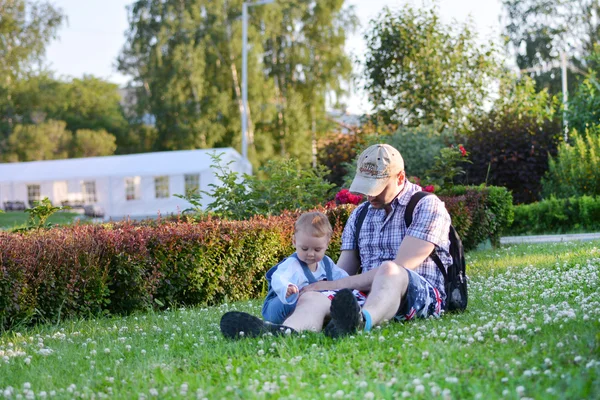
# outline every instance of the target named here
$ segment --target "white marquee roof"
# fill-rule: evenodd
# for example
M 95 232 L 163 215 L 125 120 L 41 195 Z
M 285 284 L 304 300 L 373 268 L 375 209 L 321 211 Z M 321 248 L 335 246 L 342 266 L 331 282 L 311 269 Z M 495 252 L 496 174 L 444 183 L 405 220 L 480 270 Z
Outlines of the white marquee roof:
M 96 177 L 123 176 L 173 175 L 194 172 L 199 172 L 209 169 L 212 162 L 210 155 L 214 152 L 218 153 L 225 153 L 223 159 L 226 164 L 229 160 L 242 161 L 241 155 L 232 148 L 217 148 L 215 149 L 207 149 L 172 151 L 97 157 L 13 163 L 0 163 L 0 182 L 22 182 L 79 179 L 87 179 Z M 251 171 L 249 162 L 247 164 L 247 172 Z

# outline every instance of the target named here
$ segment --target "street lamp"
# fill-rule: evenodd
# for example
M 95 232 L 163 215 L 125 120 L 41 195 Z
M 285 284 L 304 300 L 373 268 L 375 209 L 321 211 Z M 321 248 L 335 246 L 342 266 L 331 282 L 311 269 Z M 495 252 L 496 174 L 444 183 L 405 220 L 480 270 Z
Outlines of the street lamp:
M 247 65 L 248 17 L 248 7 L 272 3 L 276 0 L 258 0 L 250 3 L 243 1 L 242 10 L 242 114 L 241 118 L 242 132 L 242 156 L 246 161 L 248 158 L 247 152 L 248 130 L 248 100 L 247 77 L 248 79 Z

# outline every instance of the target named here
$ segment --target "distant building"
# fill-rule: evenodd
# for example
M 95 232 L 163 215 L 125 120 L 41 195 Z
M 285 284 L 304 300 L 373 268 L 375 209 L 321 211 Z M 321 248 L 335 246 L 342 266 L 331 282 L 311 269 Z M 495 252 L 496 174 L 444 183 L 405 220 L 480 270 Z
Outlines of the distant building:
M 174 196 L 176 194 L 185 194 L 189 189 L 210 190 L 210 184 L 220 184 L 211 168 L 212 160 L 210 156 L 213 152 L 223 153 L 222 162 L 225 166 L 231 161 L 229 168 L 234 171 L 251 174 L 252 170 L 251 164 L 232 148 L 172 151 L 99 157 L 0 164 L 0 208 L 11 209 L 16 203 L 30 207 L 37 201 L 47 197 L 55 205 L 84 206 L 107 219 L 151 217 L 176 213 L 191 206 L 187 201 Z M 203 200 L 204 207 L 212 201 L 208 198 Z
M 327 113 L 330 120 L 336 124 L 336 130 L 342 133 L 346 134 L 353 133 L 360 128 L 361 124 L 361 117 L 358 115 L 340 111 L 336 110 L 332 110 Z

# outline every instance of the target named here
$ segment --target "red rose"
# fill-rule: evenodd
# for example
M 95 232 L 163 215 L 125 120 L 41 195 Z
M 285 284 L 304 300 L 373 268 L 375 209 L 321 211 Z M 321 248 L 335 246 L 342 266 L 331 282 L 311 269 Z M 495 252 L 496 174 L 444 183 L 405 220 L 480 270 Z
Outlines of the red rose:
M 461 145 L 459 145 L 459 149 L 463 157 L 466 157 L 467 156 L 467 152 L 465 148 Z
M 435 187 L 432 185 L 428 185 L 423 188 L 423 191 L 433 193 L 435 191 Z

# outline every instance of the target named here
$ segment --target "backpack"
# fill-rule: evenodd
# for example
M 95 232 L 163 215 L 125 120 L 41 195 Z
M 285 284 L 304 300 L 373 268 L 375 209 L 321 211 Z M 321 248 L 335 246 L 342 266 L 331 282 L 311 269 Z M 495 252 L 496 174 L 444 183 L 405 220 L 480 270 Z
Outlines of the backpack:
M 464 255 L 464 248 L 461 240 L 454 227 L 450 224 L 449 233 L 450 246 L 449 251 L 453 261 L 448 267 L 446 271 L 441 260 L 434 250 L 429 256 L 434 262 L 444 277 L 444 281 L 446 296 L 446 305 L 445 309 L 448 311 L 463 311 L 467 308 L 468 298 L 466 272 L 466 265 Z M 407 206 L 405 213 L 405 222 L 407 229 L 412 222 L 414 209 L 419 201 L 424 197 L 433 194 L 428 192 L 420 191 L 413 194 Z M 368 210 L 368 202 L 359 211 L 356 222 L 355 247 L 358 252 L 358 235 L 363 222 Z
M 267 296 L 265 301 L 269 300 L 277 295 L 273 289 L 271 284 L 272 276 L 277 269 L 287 258 L 285 258 L 277 264 L 269 269 L 265 275 L 268 285 L 268 289 Z M 312 271 L 308 268 L 307 264 L 299 259 L 296 253 L 293 253 L 290 257 L 295 257 L 300 264 L 307 279 L 309 283 L 313 283 L 318 282 L 312 273 Z M 327 256 L 323 257 L 324 264 L 324 268 L 326 273 L 326 277 L 328 281 L 333 281 L 333 261 Z

